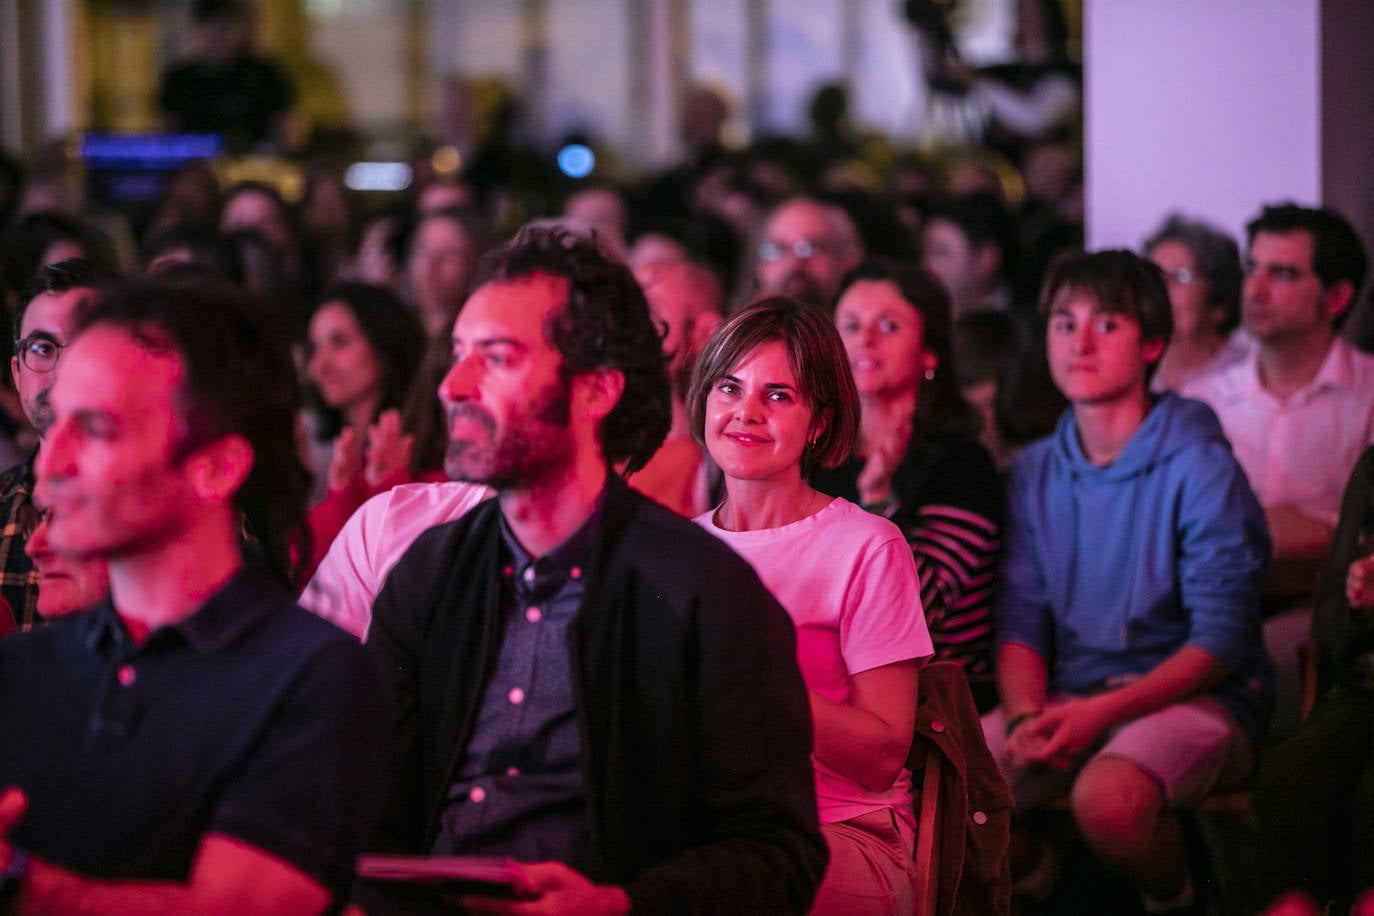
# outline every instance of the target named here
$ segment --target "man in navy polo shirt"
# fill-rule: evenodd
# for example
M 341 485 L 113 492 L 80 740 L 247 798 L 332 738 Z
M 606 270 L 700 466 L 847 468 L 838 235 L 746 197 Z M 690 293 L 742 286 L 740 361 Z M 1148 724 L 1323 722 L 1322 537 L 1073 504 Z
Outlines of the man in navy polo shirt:
M 380 689 L 366 653 L 347 635 L 294 605 L 285 589 L 290 537 L 303 518 L 305 482 L 294 447 L 292 366 L 286 345 L 231 288 L 191 275 L 115 286 L 82 314 L 50 397 L 55 417 L 37 465 L 36 501 L 49 509 L 50 540 L 57 551 L 79 558 L 108 557 L 111 593 L 101 604 L 0 644 L 0 901 L 24 913 L 227 912 L 318 913 L 346 899 L 361 838 L 370 830 L 379 778 Z M 252 533 L 253 557 L 245 561 L 240 528 Z

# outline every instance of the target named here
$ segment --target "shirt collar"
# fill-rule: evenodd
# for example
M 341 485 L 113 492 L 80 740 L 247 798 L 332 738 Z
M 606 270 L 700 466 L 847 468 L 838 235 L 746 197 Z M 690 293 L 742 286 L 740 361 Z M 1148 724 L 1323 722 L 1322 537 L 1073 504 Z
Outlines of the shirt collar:
M 283 605 L 282 597 L 272 580 L 263 572 L 245 564 L 235 575 L 190 616 L 179 622 L 150 634 L 150 640 L 166 632 L 176 633 L 201 653 L 210 653 L 226 648 Z M 112 597 L 108 594 L 88 615 L 86 645 L 94 650 L 106 644 L 120 650 L 129 643 L 129 637 L 114 607 Z
M 551 551 L 540 557 L 532 559 L 512 532 L 504 515 L 498 512 L 500 529 L 505 555 L 504 570 L 517 584 L 517 588 L 536 589 L 540 584 L 552 581 L 564 581 L 569 578 L 580 579 L 596 542 L 605 496 L 604 488 L 588 517 L 577 530 Z

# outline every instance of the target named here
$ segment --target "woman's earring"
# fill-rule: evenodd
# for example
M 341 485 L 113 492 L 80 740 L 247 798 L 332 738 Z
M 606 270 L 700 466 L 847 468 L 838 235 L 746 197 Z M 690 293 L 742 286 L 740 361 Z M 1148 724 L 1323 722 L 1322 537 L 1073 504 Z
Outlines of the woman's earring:
M 927 368 L 924 373 L 924 379 L 927 381 L 932 381 L 935 377 L 935 368 Z

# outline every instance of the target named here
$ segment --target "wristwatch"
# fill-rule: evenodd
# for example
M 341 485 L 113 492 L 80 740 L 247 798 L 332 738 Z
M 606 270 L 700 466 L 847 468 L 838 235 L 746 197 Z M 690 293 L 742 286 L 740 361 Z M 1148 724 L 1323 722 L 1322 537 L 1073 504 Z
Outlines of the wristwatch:
M 29 866 L 29 854 L 20 849 L 11 846 L 9 860 L 4 869 L 0 871 L 0 912 L 7 912 L 9 907 L 17 898 L 21 889 L 22 883 L 27 874 Z

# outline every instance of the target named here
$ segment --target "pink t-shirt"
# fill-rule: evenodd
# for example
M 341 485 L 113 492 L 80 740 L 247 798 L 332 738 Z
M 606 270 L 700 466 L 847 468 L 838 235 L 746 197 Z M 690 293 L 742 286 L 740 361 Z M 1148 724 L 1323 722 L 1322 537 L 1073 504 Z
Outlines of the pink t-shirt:
M 718 528 L 710 511 L 694 519 L 745 558 L 789 614 L 796 628 L 798 662 L 807 687 L 827 699 L 842 703 L 849 700 L 849 676 L 896 662 L 915 659 L 923 665 L 934 653 L 920 601 L 919 579 L 912 553 L 900 530 L 892 522 L 867 512 L 847 500 L 836 498 L 820 511 L 800 521 L 777 528 L 737 532 Z M 813 757 L 820 823 L 834 823 L 886 808 L 893 808 L 909 830 L 914 828 L 909 770 L 904 769 L 891 789 L 874 793 Z

